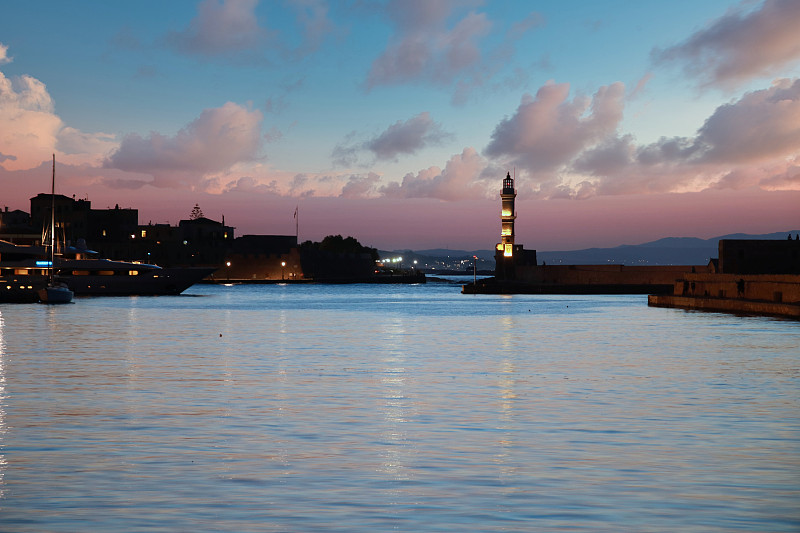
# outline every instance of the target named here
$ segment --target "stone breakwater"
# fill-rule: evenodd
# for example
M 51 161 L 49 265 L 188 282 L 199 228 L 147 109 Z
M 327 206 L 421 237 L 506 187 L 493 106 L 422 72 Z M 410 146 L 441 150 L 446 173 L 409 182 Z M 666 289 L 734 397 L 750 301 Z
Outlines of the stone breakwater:
M 648 305 L 660 307 L 671 307 L 698 310 L 777 316 L 800 319 L 800 275 L 748 275 L 726 274 L 687 274 L 675 281 L 672 295 L 649 295 Z

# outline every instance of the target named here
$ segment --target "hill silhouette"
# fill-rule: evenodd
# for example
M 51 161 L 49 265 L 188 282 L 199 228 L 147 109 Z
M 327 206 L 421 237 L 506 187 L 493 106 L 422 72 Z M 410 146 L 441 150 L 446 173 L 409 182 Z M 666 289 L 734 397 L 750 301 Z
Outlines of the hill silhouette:
M 708 239 L 703 239 L 692 237 L 668 237 L 645 243 L 607 248 L 593 248 L 565 251 L 537 251 L 537 259 L 539 263 L 556 264 L 604 264 L 647 265 L 699 265 L 706 264 L 718 255 L 718 242 L 722 239 L 742 239 L 747 240 L 764 239 L 777 240 L 800 234 L 800 229 L 759 235 L 741 233 L 729 234 Z M 422 257 L 451 262 L 472 260 L 473 255 L 486 262 L 494 262 L 494 250 L 473 250 L 427 249 L 414 251 L 407 250 L 390 252 L 381 252 L 381 254 L 403 254 L 407 257 Z

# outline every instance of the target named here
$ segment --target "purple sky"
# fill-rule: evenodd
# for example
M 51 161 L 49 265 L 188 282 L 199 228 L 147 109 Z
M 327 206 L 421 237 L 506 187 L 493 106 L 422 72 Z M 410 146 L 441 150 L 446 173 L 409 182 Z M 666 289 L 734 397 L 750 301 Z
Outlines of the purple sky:
M 95 208 L 119 205 L 139 209 L 141 222 L 179 222 L 197 202 L 207 216 L 237 227 L 237 233 L 294 234 L 294 209 L 299 206 L 301 241 L 341 233 L 382 249 L 491 249 L 499 239 L 499 188 L 507 170 L 517 176 L 517 241 L 542 251 L 633 244 L 665 237 L 777 232 L 800 229 L 800 3 L 792 0 L 635 2 L 544 1 L 535 3 L 429 0 L 342 2 L 299 0 L 276 2 L 206 0 L 135 4 L 30 0 L 0 7 L 0 206 L 28 210 L 29 198 L 48 189 L 51 153 L 57 154 L 57 192 L 91 200 Z

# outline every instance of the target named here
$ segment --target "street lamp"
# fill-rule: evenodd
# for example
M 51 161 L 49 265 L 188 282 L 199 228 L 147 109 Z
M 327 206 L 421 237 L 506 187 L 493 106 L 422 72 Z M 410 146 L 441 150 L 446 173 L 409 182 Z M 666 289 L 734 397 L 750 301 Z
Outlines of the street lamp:
M 281 262 L 282 272 L 282 280 L 286 279 L 285 278 L 285 268 L 286 264 L 285 261 L 283 261 Z
M 230 270 L 231 262 L 229 261 L 226 262 L 226 267 L 227 281 L 230 281 Z

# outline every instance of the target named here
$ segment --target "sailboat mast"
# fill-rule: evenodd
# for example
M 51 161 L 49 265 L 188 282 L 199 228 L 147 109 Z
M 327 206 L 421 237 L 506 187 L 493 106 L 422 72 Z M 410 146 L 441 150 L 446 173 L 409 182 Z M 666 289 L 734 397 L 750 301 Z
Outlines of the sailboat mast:
M 55 155 L 53 154 L 52 172 L 51 193 L 51 210 L 50 233 L 50 280 L 52 283 L 54 271 L 54 257 L 55 235 L 55 218 L 54 214 L 55 206 L 54 188 L 55 178 Z

